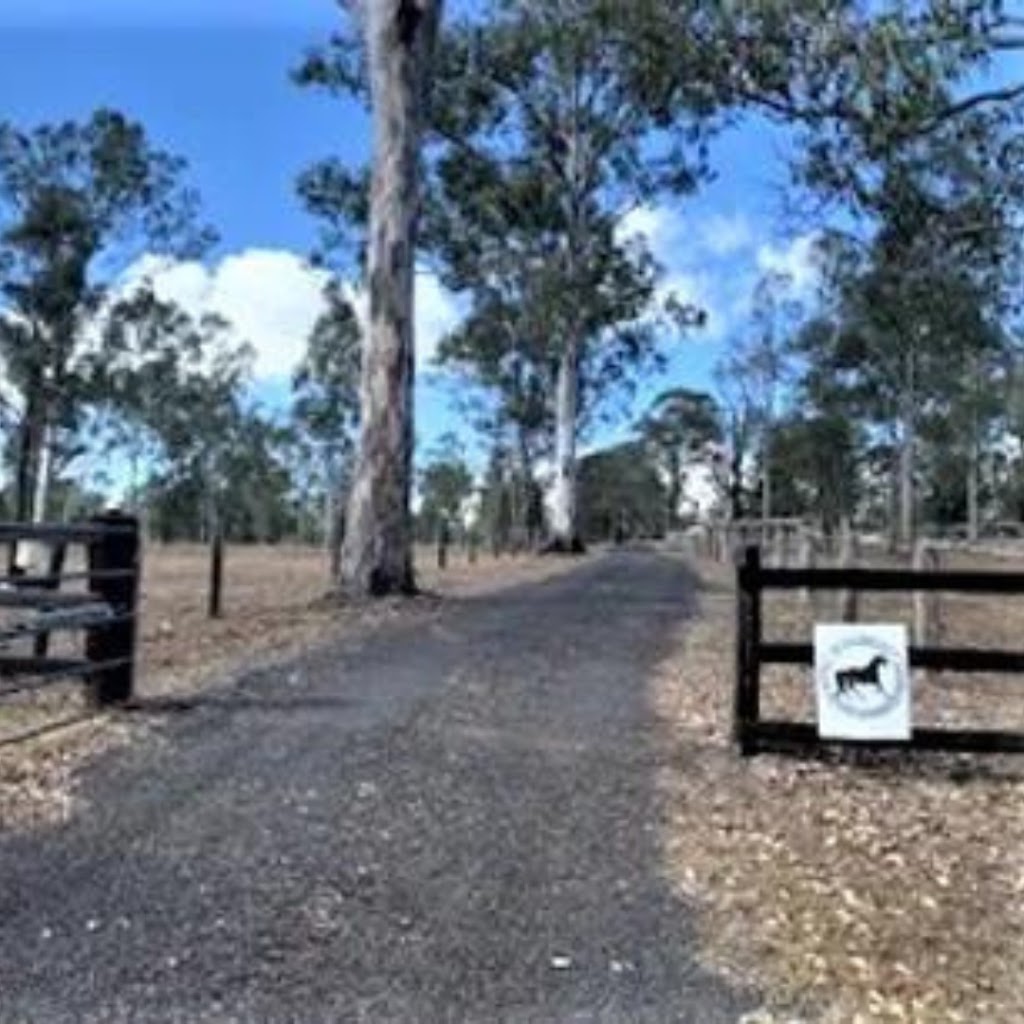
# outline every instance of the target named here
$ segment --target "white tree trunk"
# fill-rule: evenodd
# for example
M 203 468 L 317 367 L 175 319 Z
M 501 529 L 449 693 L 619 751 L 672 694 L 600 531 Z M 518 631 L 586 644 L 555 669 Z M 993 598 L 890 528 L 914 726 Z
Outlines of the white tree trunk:
M 969 462 L 966 487 L 968 526 L 968 539 L 972 542 L 978 541 L 980 534 L 980 453 L 972 438 L 969 454 Z
M 48 508 L 52 471 L 52 431 L 48 425 L 44 424 L 40 439 L 40 448 L 32 507 L 32 523 L 45 523 Z
M 970 435 L 968 439 L 968 466 L 966 486 L 968 526 L 968 539 L 972 542 L 979 540 L 981 513 L 980 500 L 981 478 L 981 442 L 978 404 L 982 394 L 982 383 L 981 368 L 976 357 L 970 366 L 970 398 L 971 404 L 970 427 Z
M 912 347 L 904 356 L 904 370 L 903 393 L 901 397 L 901 408 L 902 429 L 899 455 L 900 543 L 909 550 L 913 544 L 915 536 L 916 514 L 915 466 L 916 456 L 916 357 Z
M 552 544 L 557 550 L 571 551 L 579 547 L 577 516 L 577 478 L 576 445 L 579 382 L 578 353 L 575 344 L 569 344 L 560 359 L 556 387 L 556 472 L 552 506 Z
M 332 581 L 337 580 L 341 572 L 342 545 L 344 536 L 343 521 L 344 498 L 342 486 L 335 481 L 329 485 L 325 501 L 324 542 L 328 556 L 330 577 Z
M 369 296 L 368 331 L 364 338 L 361 383 L 361 435 L 354 480 L 349 500 L 339 582 L 344 590 L 360 596 L 414 591 L 410 500 L 412 487 L 414 340 L 414 269 L 421 133 L 432 57 L 442 0 L 370 0 L 363 8 L 373 119 L 373 173 L 367 261 Z
M 908 548 L 913 545 L 915 529 L 915 491 L 914 482 L 915 438 L 912 426 L 908 421 L 904 428 L 904 436 L 901 443 L 899 462 L 900 494 L 900 541 L 903 546 Z
M 332 482 L 328 479 L 323 498 L 321 510 L 321 524 L 320 531 L 324 550 L 330 555 L 333 549 L 334 539 L 334 523 L 338 515 L 337 495 Z
M 767 551 L 770 545 L 770 527 L 768 523 L 772 515 L 772 424 L 766 426 L 762 440 L 761 469 L 762 478 L 761 483 L 761 517 L 762 521 L 761 540 L 762 545 Z
M 44 422 L 40 430 L 38 442 L 38 451 L 35 455 L 35 475 L 31 506 L 30 520 L 33 524 L 46 522 L 52 473 L 52 432 L 48 424 Z M 15 559 L 16 566 L 28 575 L 46 575 L 48 565 L 49 545 L 40 541 L 22 541 L 17 544 Z

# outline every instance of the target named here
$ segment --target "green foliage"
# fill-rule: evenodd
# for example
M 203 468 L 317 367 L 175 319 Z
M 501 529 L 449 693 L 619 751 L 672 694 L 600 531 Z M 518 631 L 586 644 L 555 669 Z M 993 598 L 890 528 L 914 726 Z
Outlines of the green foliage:
M 837 530 L 844 516 L 852 515 L 862 494 L 858 484 L 863 466 L 861 444 L 864 437 L 849 417 L 823 414 L 806 407 L 799 415 L 791 415 L 776 424 L 772 439 L 771 487 L 774 515 L 786 517 L 814 516 L 829 533 Z
M 920 3 L 865 4 L 857 0 L 769 0 L 759 3 L 711 4 L 673 0 L 641 0 L 628 6 L 628 18 L 642 27 L 633 56 L 634 78 L 662 100 L 669 117 L 680 103 L 692 104 L 694 94 L 727 111 L 752 110 L 797 130 L 797 180 L 820 193 L 872 214 L 884 171 L 897 163 L 919 161 L 921 149 L 941 135 L 964 155 L 976 152 L 983 162 L 1007 160 L 1020 143 L 1005 136 L 1000 143 L 992 144 L 1020 116 L 1024 85 L 980 85 L 996 51 L 1021 48 L 1018 17 L 996 0 L 926 0 Z
M 545 513 L 542 487 L 536 478 L 530 458 L 516 457 L 499 434 L 493 435 L 488 464 L 481 487 L 478 523 L 482 534 L 493 554 L 537 549 L 545 533 Z
M 449 433 L 443 436 L 429 455 L 427 463 L 420 473 L 419 487 L 421 502 L 417 520 L 417 532 L 420 540 L 430 542 L 437 539 L 442 529 L 452 530 L 461 527 L 463 506 L 473 493 L 473 476 L 464 459 L 461 446 L 455 436 Z
M 458 374 L 463 383 L 459 390 L 462 411 L 481 432 L 493 435 L 511 428 L 527 464 L 531 465 L 549 450 L 553 418 L 551 391 L 553 379 L 547 337 L 537 316 L 538 307 L 494 295 L 482 295 L 466 320 L 440 342 L 438 362 Z M 477 390 L 467 392 L 466 383 Z
M 229 340 L 230 323 L 211 315 L 195 321 L 172 303 L 164 302 L 145 289 L 121 299 L 110 311 L 100 347 L 91 357 L 87 397 L 91 414 L 92 445 L 112 454 L 126 453 L 131 468 L 135 503 L 147 513 L 155 533 L 167 540 L 205 538 L 218 522 L 230 540 L 276 540 L 294 530 L 293 474 L 286 461 L 288 432 L 245 404 L 244 392 L 250 380 L 252 351 Z
M 666 192 L 691 190 L 704 174 L 704 151 L 690 132 L 659 132 L 655 114 L 636 101 L 620 71 L 630 41 L 613 31 L 609 5 L 581 0 L 570 5 L 521 0 L 451 27 L 441 48 L 434 111 L 436 135 L 432 201 L 427 204 L 423 238 L 438 259 L 447 285 L 471 293 L 474 308 L 465 327 L 442 351 L 440 356 L 502 396 L 510 419 L 537 423 L 541 395 L 549 395 L 558 358 L 568 345 L 580 345 L 580 374 L 585 406 L 657 361 L 657 327 L 695 317 L 695 313 L 670 304 L 660 309 L 654 297 L 659 271 L 642 240 L 621 238 L 621 213 Z
M 516 0 L 477 7 L 450 28 L 439 50 L 429 140 L 422 157 L 428 184 L 422 219 L 423 254 L 470 303 L 469 317 L 440 347 L 440 361 L 461 376 L 465 406 L 495 446 L 483 500 L 492 535 L 507 539 L 519 514 L 518 479 L 529 489 L 537 460 L 551 454 L 557 376 L 570 363 L 581 390 L 573 426 L 583 430 L 607 399 L 657 367 L 669 331 L 699 319 L 695 311 L 657 304 L 660 271 L 643 241 L 622 238 L 622 212 L 700 187 L 709 170 L 709 145 L 717 131 L 753 113 L 785 126 L 795 139 L 791 201 L 806 200 L 818 224 L 826 275 L 814 309 L 793 308 L 782 280 L 762 283 L 749 324 L 721 365 L 718 403 L 681 390 L 652 409 L 639 426 L 648 470 L 655 463 L 669 487 L 661 508 L 677 509 L 683 465 L 703 440 L 725 441 L 731 465 L 721 475 L 734 515 L 753 514 L 752 499 L 761 494 L 763 511 L 816 515 L 830 529 L 848 514 L 881 520 L 895 499 L 899 476 L 926 519 L 963 515 L 971 492 L 990 505 L 1019 509 L 1024 457 L 1007 450 L 1006 438 L 1024 441 L 1020 360 L 1010 328 L 1019 311 L 1020 214 L 1024 191 L 1023 85 L 985 82 L 994 54 L 1023 47 L 1019 17 L 997 0 L 866 4 L 856 0 L 768 0 L 762 3 L 711 4 L 697 0 Z M 366 175 L 329 161 L 304 176 L 299 190 L 324 227 L 323 246 L 334 257 L 366 227 Z M 366 97 L 366 69 L 350 38 L 339 37 L 307 59 L 297 76 L 301 83 Z
M 229 541 L 271 543 L 296 534 L 299 510 L 295 507 L 292 475 L 287 459 L 287 431 L 261 415 L 258 410 L 244 407 L 236 400 L 220 407 L 211 405 L 206 413 L 216 419 L 222 432 L 215 442 L 205 436 L 195 445 L 177 453 L 177 458 L 158 463 L 140 491 L 154 533 L 164 540 L 207 538 L 216 525 Z
M 761 487 L 770 486 L 773 515 L 813 515 L 831 530 L 848 514 L 873 522 L 892 522 L 892 507 L 902 504 L 904 521 L 942 523 L 966 516 L 971 488 L 985 503 L 995 496 L 980 480 L 980 454 L 995 445 L 1006 426 L 1007 367 L 1015 362 L 1013 341 L 1003 325 L 997 260 L 980 248 L 947 246 L 949 225 L 958 217 L 959 199 L 947 219 L 937 210 L 902 204 L 894 194 L 890 217 L 867 246 L 831 239 L 828 246 L 828 291 L 818 314 L 805 322 L 795 321 L 775 337 L 772 350 L 785 372 L 767 373 L 757 359 L 735 359 L 727 365 L 734 388 L 742 397 L 748 422 L 761 422 L 780 384 L 786 410 L 773 420 L 769 460 L 763 442 L 756 461 Z
M 354 310 L 335 279 L 326 290 L 327 308 L 318 319 L 309 336 L 306 353 L 293 378 L 291 411 L 293 475 L 302 492 L 302 503 L 308 507 L 315 502 L 333 502 L 338 505 L 349 484 L 353 467 L 355 436 L 359 418 L 360 327 Z
M 687 465 L 708 457 L 710 444 L 722 441 L 721 411 L 713 397 L 706 393 L 683 388 L 675 388 L 661 393 L 637 425 L 637 430 L 666 485 L 666 523 L 670 526 L 675 524 L 679 515 Z
M 198 254 L 213 238 L 199 223 L 197 195 L 183 183 L 185 162 L 150 145 L 142 126 L 111 110 L 99 110 L 86 121 L 44 125 L 27 132 L 0 123 L 0 305 L 0 352 L 10 384 L 21 396 L 18 428 L 22 435 L 18 459 L 19 515 L 27 514 L 27 498 L 43 449 L 57 449 L 57 462 L 73 457 L 76 432 L 82 427 L 89 397 L 96 393 L 97 360 L 87 352 L 85 327 L 99 312 L 110 281 L 144 251 L 184 256 Z M 109 316 L 134 312 L 128 307 L 117 303 Z
M 580 524 L 582 538 L 588 542 L 612 540 L 618 537 L 654 537 L 663 535 L 666 528 L 667 493 L 649 453 L 641 442 L 628 442 L 623 444 L 587 455 L 580 460 L 579 477 Z
M 514 462 L 501 444 L 496 442 L 492 447 L 481 493 L 480 518 L 483 532 L 495 557 L 512 549 L 515 524 L 515 508 L 516 486 Z
M 364 256 L 364 231 L 369 219 L 370 186 L 368 169 L 354 170 L 333 157 L 318 162 L 305 170 L 298 179 L 297 190 L 305 209 L 317 219 L 320 229 L 319 245 L 313 254 L 313 262 L 318 265 L 334 264 L 349 270 L 352 266 L 362 267 Z
M 627 72 L 633 41 L 616 5 L 602 0 L 518 0 L 510 4 L 491 4 L 448 26 L 438 48 L 424 166 L 427 182 L 420 241 L 446 285 L 469 296 L 472 310 L 462 327 L 440 347 L 440 359 L 484 395 L 478 426 L 487 432 L 510 430 L 524 475 L 549 447 L 554 414 L 553 390 L 560 358 L 570 348 L 581 386 L 580 424 L 596 411 L 604 399 L 662 362 L 658 341 L 667 329 L 699 320 L 698 313 L 675 302 L 656 302 L 659 271 L 642 240 L 621 238 L 622 213 L 665 193 L 691 191 L 706 173 L 706 109 L 695 96 L 692 118 L 672 117 L 636 89 Z M 351 267 L 350 248 L 362 244 L 368 210 L 367 174 L 329 159 L 309 169 L 299 181 L 300 196 L 322 226 L 322 257 Z M 358 41 L 350 34 L 338 34 L 325 47 L 309 52 L 294 77 L 299 84 L 367 99 L 365 63 Z

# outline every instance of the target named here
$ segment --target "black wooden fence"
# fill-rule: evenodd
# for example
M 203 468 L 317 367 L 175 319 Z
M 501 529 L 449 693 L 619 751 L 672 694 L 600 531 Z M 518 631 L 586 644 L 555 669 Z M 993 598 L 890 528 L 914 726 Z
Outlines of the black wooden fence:
M 0 696 L 35 690 L 77 675 L 88 683 L 93 700 L 100 705 L 124 702 L 132 696 L 136 645 L 136 619 L 140 572 L 139 528 L 136 518 L 110 512 L 81 524 L 0 524 L 0 542 L 12 546 L 7 575 L 0 578 L 0 608 L 13 612 L 17 617 L 0 623 Z M 38 543 L 49 550 L 48 568 L 42 574 L 30 575 L 17 566 L 16 546 L 28 542 Z M 84 657 L 49 657 L 49 638 L 54 632 L 84 631 Z M 67 547 L 80 544 L 86 551 L 85 569 L 64 572 Z M 33 654 L 9 654 L 17 642 L 31 639 Z M 62 583 L 86 582 L 88 590 L 61 591 Z
M 1024 572 L 1002 572 L 843 568 L 788 569 L 762 567 L 759 548 L 747 546 L 737 568 L 737 607 L 736 670 L 733 723 L 734 738 L 744 756 L 780 748 L 829 746 L 841 742 L 864 746 L 892 746 L 966 752 L 1024 752 L 1024 733 L 991 730 L 913 729 L 910 741 L 841 741 L 820 739 L 815 724 L 760 718 L 761 668 L 767 664 L 813 666 L 814 652 L 811 643 L 765 642 L 762 633 L 762 594 L 766 590 L 944 591 L 966 593 L 1014 595 L 1024 598 Z M 908 653 L 910 666 L 940 672 L 1024 673 L 1024 651 L 945 647 L 911 646 Z

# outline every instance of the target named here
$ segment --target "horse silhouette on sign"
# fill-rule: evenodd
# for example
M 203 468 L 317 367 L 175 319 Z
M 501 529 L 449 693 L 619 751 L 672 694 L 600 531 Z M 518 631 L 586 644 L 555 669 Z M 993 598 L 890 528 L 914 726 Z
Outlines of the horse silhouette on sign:
M 835 672 L 836 693 L 840 695 L 849 692 L 854 692 L 863 687 L 872 687 L 884 693 L 884 687 L 881 680 L 880 669 L 889 662 L 882 655 L 875 655 L 866 665 L 859 667 L 849 667 Z

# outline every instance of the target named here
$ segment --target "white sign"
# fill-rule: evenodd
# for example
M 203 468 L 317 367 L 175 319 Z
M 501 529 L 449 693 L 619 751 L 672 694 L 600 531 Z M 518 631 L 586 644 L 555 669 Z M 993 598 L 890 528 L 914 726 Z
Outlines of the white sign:
M 826 739 L 876 740 L 909 740 L 911 736 L 910 675 L 907 654 L 907 631 L 904 625 L 820 624 L 814 627 L 814 671 L 817 702 L 819 736 Z

